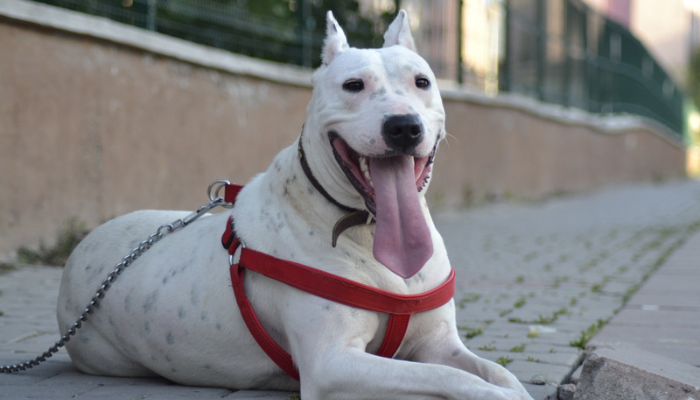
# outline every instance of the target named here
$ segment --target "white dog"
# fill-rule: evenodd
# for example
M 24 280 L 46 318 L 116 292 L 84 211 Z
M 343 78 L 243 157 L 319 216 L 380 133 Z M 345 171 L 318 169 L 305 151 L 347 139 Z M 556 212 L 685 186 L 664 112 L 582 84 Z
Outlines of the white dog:
M 401 11 L 386 33 L 383 49 L 349 49 L 344 33 L 329 12 L 322 65 L 313 76 L 314 89 L 303 131 L 298 141 L 278 155 L 267 172 L 259 175 L 243 188 L 231 212 L 208 215 L 152 246 L 114 283 L 67 348 L 76 367 L 85 373 L 118 376 L 161 376 L 181 384 L 246 389 L 300 390 L 303 399 L 531 399 L 520 382 L 503 367 L 475 356 L 463 344 L 456 329 L 454 303 L 449 292 L 452 271 L 442 239 L 433 224 L 424 199 L 436 146 L 445 136 L 444 111 L 435 77 L 426 62 L 416 53 L 405 12 Z M 248 328 L 233 294 L 228 252 L 221 245 L 221 237 L 233 217 L 235 235 L 247 247 L 234 254 L 257 252 L 301 264 L 380 290 L 369 294 L 381 299 L 397 297 L 398 304 L 440 287 L 445 299 L 404 319 L 407 328 L 387 357 L 377 356 L 388 328 L 389 314 L 366 307 L 352 307 L 251 271 L 244 276 L 244 293 L 268 338 L 293 360 L 292 372 L 271 358 Z M 65 270 L 59 296 L 58 319 L 61 330 L 70 328 L 114 264 L 159 226 L 187 214 L 173 211 L 140 211 L 115 219 L 94 230 L 76 249 Z M 334 289 L 354 285 L 343 281 L 321 286 Z M 284 271 L 289 263 L 271 269 Z

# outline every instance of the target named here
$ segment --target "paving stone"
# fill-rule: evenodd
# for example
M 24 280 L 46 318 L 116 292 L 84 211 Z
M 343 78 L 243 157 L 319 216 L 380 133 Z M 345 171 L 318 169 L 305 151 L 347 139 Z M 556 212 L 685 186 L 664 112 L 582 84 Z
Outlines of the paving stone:
M 507 365 L 507 369 L 513 373 L 521 382 L 527 383 L 531 383 L 533 378 L 546 380 L 547 384 L 555 386 L 555 388 L 566 380 L 570 376 L 571 370 L 568 368 L 563 368 L 559 365 L 518 361 L 513 361 Z
M 227 398 L 233 391 L 227 389 L 217 388 L 192 387 L 170 384 L 165 384 L 161 383 L 159 384 L 132 386 L 100 386 L 83 395 L 77 396 L 78 399 L 106 399 L 110 400 L 129 399 L 165 400 L 172 399 L 214 399 Z
M 601 347 L 592 352 L 585 361 L 580 379 L 574 396 L 575 400 L 659 399 L 677 399 L 684 400 L 698 398 L 700 394 L 700 369 L 690 365 L 633 347 L 621 347 L 609 348 Z
M 698 356 L 700 352 L 700 329 L 693 327 L 662 326 L 656 327 L 628 325 L 608 325 L 589 343 L 590 347 L 596 347 L 619 344 L 633 344 L 645 350 L 665 355 L 689 364 L 700 366 L 700 360 Z
M 95 386 L 83 387 L 72 385 L 59 387 L 37 388 L 33 386 L 14 386 L 6 388 L 0 392 L 0 399 L 14 400 L 25 399 L 52 400 L 63 399 L 81 398 L 80 396 L 84 395 L 96 388 Z M 130 400 L 128 396 L 124 396 L 120 399 Z M 91 398 L 89 396 L 82 398 Z
M 655 293 L 651 292 L 639 294 L 633 297 L 627 304 L 630 306 L 636 306 L 640 307 L 645 306 L 653 306 L 674 308 L 673 307 L 679 308 L 686 307 L 690 304 L 700 304 L 700 291 L 693 292 L 663 293 Z
M 291 392 L 267 391 L 261 391 L 241 390 L 243 391 L 238 391 L 224 398 L 226 399 L 247 400 L 300 400 L 299 394 Z
M 573 384 L 564 384 L 559 387 L 557 392 L 558 400 L 573 400 L 574 395 L 576 390 L 576 386 Z
M 578 383 L 580 380 L 581 372 L 582 374 L 583 365 L 581 365 L 573 372 L 569 380 L 573 384 L 578 384 Z
M 666 327 L 670 326 L 682 328 L 700 328 L 700 306 L 696 308 L 686 306 L 679 310 L 673 307 L 661 307 L 654 305 L 645 305 L 638 308 L 631 306 L 626 307 L 617 314 L 611 324 L 642 327 Z
M 557 387 L 549 385 L 535 385 L 527 383 L 523 383 L 523 385 L 528 392 L 534 399 L 539 400 L 557 400 Z

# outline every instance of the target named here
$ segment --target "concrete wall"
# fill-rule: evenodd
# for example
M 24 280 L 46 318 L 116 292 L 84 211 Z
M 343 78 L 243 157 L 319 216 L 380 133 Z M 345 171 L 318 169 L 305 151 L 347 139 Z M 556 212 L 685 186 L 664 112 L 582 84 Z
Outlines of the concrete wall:
M 92 227 L 105 220 L 136 209 L 153 208 L 193 209 L 206 202 L 206 188 L 210 181 L 221 178 L 243 183 L 266 168 L 276 153 L 297 138 L 305 118 L 306 104 L 310 98 L 310 71 L 254 60 L 90 17 L 21 0 L 5 0 L 0 3 L 0 255 L 7 254 L 22 245 L 53 242 L 63 222 L 74 216 Z M 429 199 L 436 206 L 458 206 L 490 197 L 509 196 L 539 198 L 555 193 L 585 191 L 604 185 L 683 175 L 685 151 L 651 123 L 635 120 L 622 123 L 506 97 L 493 99 L 446 90 L 447 130 L 453 136 L 440 148 Z
M 453 136 L 440 148 L 438 164 L 431 189 L 434 202 L 443 201 L 449 206 L 478 202 L 485 199 L 510 197 L 536 199 L 552 195 L 577 193 L 605 186 L 629 182 L 655 180 L 684 175 L 685 152 L 682 146 L 671 139 L 670 134 L 654 124 L 627 117 L 601 118 L 576 110 L 566 110 L 552 106 L 543 108 L 541 104 L 504 96 L 494 99 L 490 99 L 445 92 L 444 96 L 447 117 L 447 131 Z

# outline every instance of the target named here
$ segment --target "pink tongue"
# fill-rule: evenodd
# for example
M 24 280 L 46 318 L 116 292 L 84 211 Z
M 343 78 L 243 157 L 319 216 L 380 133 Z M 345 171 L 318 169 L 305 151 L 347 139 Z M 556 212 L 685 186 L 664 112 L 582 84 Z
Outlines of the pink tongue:
M 421 208 L 415 180 L 414 165 L 411 156 L 397 156 L 385 158 L 370 158 L 370 170 L 375 191 L 376 211 L 376 231 L 374 241 L 373 251 L 375 258 L 393 272 L 406 279 L 416 274 L 433 254 L 433 248 L 430 232 Z

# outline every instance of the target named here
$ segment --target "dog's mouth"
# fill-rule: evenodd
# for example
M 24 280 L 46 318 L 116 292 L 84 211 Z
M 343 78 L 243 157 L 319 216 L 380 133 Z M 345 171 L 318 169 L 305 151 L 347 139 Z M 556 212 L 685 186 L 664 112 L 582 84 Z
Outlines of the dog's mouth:
M 350 147 L 335 131 L 331 131 L 329 136 L 335 158 L 344 174 L 353 186 L 363 197 L 367 210 L 376 216 L 376 194 L 372 174 L 373 167 L 379 169 L 378 164 L 400 163 L 402 158 L 413 164 L 416 192 L 421 193 L 429 183 L 437 142 L 428 156 L 420 158 L 404 155 L 377 157 L 362 156 Z
M 335 158 L 344 174 L 364 200 L 367 210 L 375 216 L 376 226 L 373 251 L 376 259 L 396 274 L 406 279 L 417 273 L 432 255 L 433 251 L 431 235 L 423 211 L 419 196 L 420 192 L 425 189 L 429 180 L 437 142 L 429 156 L 418 158 L 408 155 L 395 155 L 379 157 L 362 156 L 351 148 L 336 132 L 330 131 L 329 137 Z

